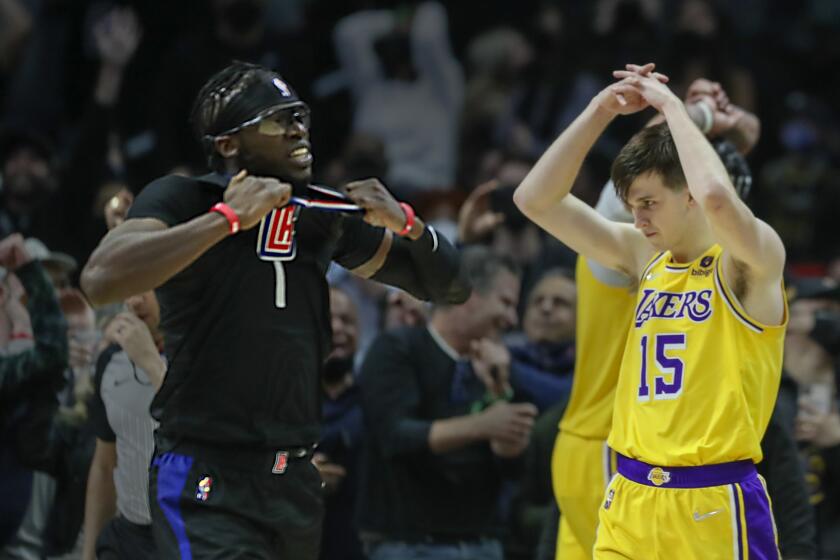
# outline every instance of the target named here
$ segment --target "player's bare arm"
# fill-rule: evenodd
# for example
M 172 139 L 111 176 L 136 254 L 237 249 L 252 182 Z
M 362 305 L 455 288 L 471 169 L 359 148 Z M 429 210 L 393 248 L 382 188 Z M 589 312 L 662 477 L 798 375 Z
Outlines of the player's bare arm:
M 635 113 L 647 107 L 649 103 L 623 81 L 607 87 L 594 97 L 587 107 L 551 146 L 532 169 L 514 193 L 514 200 L 522 212 L 538 225 L 580 254 L 605 266 L 635 278 L 653 251 L 642 234 L 629 225 L 612 222 L 569 193 L 586 156 L 599 137 L 616 116 Z M 647 65 L 639 70 L 647 74 L 653 70 L 653 65 Z
M 740 200 L 721 161 L 707 140 L 690 119 L 682 102 L 662 82 L 627 71 L 618 71 L 614 76 L 627 80 L 647 101 L 664 115 L 675 143 L 691 196 L 698 203 L 709 223 L 715 239 L 725 249 L 724 276 L 731 287 L 746 286 L 744 290 L 735 290 L 747 312 L 760 321 L 770 324 L 778 324 L 783 318 L 783 299 L 779 289 L 785 260 L 785 252 L 781 239 L 771 227 L 756 217 L 745 203 Z
M 81 275 L 81 285 L 93 305 L 101 305 L 125 299 L 132 295 L 156 288 L 190 265 L 206 251 L 231 233 L 230 224 L 221 213 L 209 212 L 187 222 L 170 227 L 162 221 L 154 218 L 129 219 L 109 232 L 92 254 Z M 285 206 L 291 195 L 291 186 L 272 178 L 252 177 L 243 171 L 232 178 L 225 191 L 224 200 L 237 217 L 242 231 L 254 227 L 272 208 Z

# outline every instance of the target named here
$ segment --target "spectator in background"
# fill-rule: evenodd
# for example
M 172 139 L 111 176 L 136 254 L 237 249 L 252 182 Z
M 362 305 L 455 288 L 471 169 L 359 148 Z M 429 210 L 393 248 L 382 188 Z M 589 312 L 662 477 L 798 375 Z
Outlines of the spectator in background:
M 544 274 L 537 282 L 529 295 L 524 315 L 522 334 L 507 341 L 511 356 L 511 369 L 510 380 L 512 388 L 526 400 L 535 404 L 540 412 L 544 412 L 556 404 L 567 400 L 571 389 L 575 358 L 575 319 L 576 291 L 575 282 L 568 272 L 561 270 L 552 270 Z
M 0 294 L 0 348 L 3 358 L 0 362 L 0 470 L 0 509 L 0 545 L 5 545 L 16 531 L 29 502 L 32 473 L 22 465 L 32 448 L 42 446 L 47 438 L 47 430 L 33 420 L 33 408 L 40 399 L 38 389 L 45 386 L 54 388 L 61 384 L 61 375 L 67 360 L 66 325 L 51 285 L 41 265 L 26 252 L 22 236 L 15 234 L 0 241 L 0 272 L 3 276 Z M 22 302 L 25 293 L 27 297 L 26 307 Z
M 302 96 L 306 96 L 306 74 L 309 70 L 311 51 L 306 48 L 296 48 L 292 56 L 289 46 L 289 41 L 301 41 L 272 32 L 265 15 L 270 3 L 266 0 L 213 0 L 206 3 L 211 21 L 189 28 L 188 32 L 177 40 L 160 68 L 152 94 L 155 100 L 150 110 L 151 118 L 144 122 L 136 122 L 132 135 L 126 141 L 125 148 L 130 175 L 141 185 L 183 163 L 198 170 L 206 169 L 206 156 L 195 142 L 193 133 L 185 116 L 189 114 L 193 101 L 203 84 L 215 73 L 235 60 L 255 63 L 278 72 L 301 85 L 298 89 Z
M 428 326 L 406 327 L 381 334 L 370 348 L 359 377 L 369 443 L 365 448 L 359 507 L 361 532 L 372 560 L 411 559 L 452 557 L 487 560 L 502 559 L 497 512 L 501 481 L 527 446 L 536 408 L 530 403 L 510 403 L 509 354 L 498 337 L 517 322 L 515 310 L 519 291 L 518 269 L 511 260 L 497 256 L 478 246 L 465 252 L 463 259 L 464 274 L 474 285 L 473 295 L 462 305 L 435 308 Z
M 411 14 L 392 11 L 361 11 L 346 17 L 337 23 L 334 34 L 336 53 L 355 99 L 354 131 L 378 136 L 384 143 L 389 164 L 388 183 L 394 192 L 410 199 L 417 192 L 452 188 L 455 180 L 457 132 L 463 98 L 463 78 L 460 66 L 450 47 L 446 11 L 439 2 L 422 2 Z
M 8 127 L 0 139 L 0 165 L 4 186 L 0 203 L 0 235 L 17 232 L 40 239 L 49 247 L 68 253 L 78 260 L 85 259 L 105 231 L 103 222 L 93 219 L 94 201 L 100 184 L 106 175 L 106 161 L 112 112 L 118 100 L 125 68 L 135 53 L 141 33 L 134 13 L 128 8 L 114 8 L 96 20 L 93 30 L 96 50 L 100 63 L 93 94 L 73 137 L 72 147 L 65 161 L 60 166 L 52 145 L 29 125 Z
M 340 185 L 370 177 L 386 177 L 388 173 L 388 162 L 384 144 L 378 137 L 363 133 L 358 133 L 351 136 L 346 142 L 340 157 L 330 163 L 326 169 L 325 182 L 330 185 Z
M 591 62 L 592 55 L 586 45 L 591 44 L 587 25 L 576 25 L 574 16 L 584 16 L 582 7 L 542 0 L 530 21 L 526 33 L 534 48 L 534 57 L 522 74 L 521 79 L 514 82 L 503 113 L 499 115 L 494 132 L 494 142 L 508 153 L 535 160 L 575 117 L 602 86 L 602 82 Z M 564 72 L 558 73 L 557 68 L 563 66 Z
M 58 290 L 62 290 L 71 286 L 72 282 L 72 276 L 78 268 L 78 263 L 73 257 L 65 253 L 55 251 L 51 251 L 39 240 L 35 238 L 27 238 L 25 242 L 26 249 L 33 259 L 40 261 L 50 279 L 54 289 Z
M 364 558 L 354 517 L 357 495 L 357 484 L 360 454 L 364 433 L 359 392 L 354 376 L 354 361 L 359 333 L 359 325 L 355 305 L 346 292 L 337 287 L 330 287 L 330 305 L 332 336 L 332 352 L 328 358 L 321 376 L 323 423 L 322 435 L 312 460 L 321 473 L 326 493 L 320 557 L 324 560 L 360 560 Z
M 21 437 L 43 435 L 34 442 L 29 442 L 31 452 L 27 454 L 29 464 L 33 469 L 30 499 L 26 514 L 17 532 L 0 553 L 1 560 L 24 560 L 56 557 L 69 552 L 80 552 L 79 533 L 84 503 L 86 473 L 93 451 L 93 437 L 87 428 L 87 404 L 92 392 L 92 369 L 96 336 L 94 312 L 81 293 L 74 288 L 65 288 L 59 292 L 59 303 L 67 324 L 68 366 L 64 371 L 61 386 L 45 385 L 37 389 L 37 397 L 31 405 L 31 416 L 35 423 L 33 432 L 21 431 Z M 31 239 L 25 245 L 32 246 Z
M 427 304 L 407 293 L 399 290 L 393 290 L 387 294 L 384 303 L 385 310 L 383 314 L 383 318 L 382 329 L 389 330 L 404 327 L 412 327 L 425 325 L 428 319 L 428 308 Z
M 166 364 L 162 356 L 162 337 L 158 329 L 160 311 L 154 292 L 146 292 L 125 301 L 126 310 L 115 317 L 107 326 L 105 336 L 112 343 L 98 358 L 94 394 L 90 409 L 91 424 L 96 436 L 96 447 L 89 473 L 85 506 L 83 560 L 112 560 L 133 559 L 142 560 L 157 557 L 151 526 L 147 475 L 154 448 L 153 432 L 157 424 L 150 415 L 149 406 L 165 375 Z
M 525 218 L 512 201 L 513 186 L 523 179 L 529 168 L 520 162 L 507 162 L 498 169 L 498 179 L 493 179 L 476 187 L 468 196 L 461 207 L 458 219 L 458 239 L 463 244 L 483 243 L 489 246 L 494 253 L 507 256 L 516 261 L 523 271 L 522 276 L 521 301 L 525 301 L 524 295 L 530 293 L 536 281 L 548 270 L 555 268 L 569 268 L 574 261 L 574 255 L 565 245 L 544 235 L 535 224 Z
M 128 189 L 122 188 L 107 200 L 104 209 L 104 214 L 106 225 L 109 231 L 125 221 L 128 211 L 134 199 L 132 192 Z
M 795 435 L 799 442 L 810 493 L 811 503 L 815 508 L 819 558 L 840 558 L 840 511 L 837 505 L 840 501 L 840 415 L 838 409 L 836 376 L 837 358 L 840 353 L 840 288 L 835 281 L 828 279 L 801 279 L 792 283 L 792 300 L 785 349 L 785 373 L 795 383 L 780 394 L 780 406 L 785 404 L 795 417 Z
M 479 173 L 487 154 L 500 147 L 497 131 L 499 121 L 508 113 L 513 93 L 524 78 L 524 74 L 534 57 L 533 48 L 521 33 L 509 27 L 499 27 L 482 33 L 470 42 L 467 53 L 468 69 L 464 106 L 459 133 L 459 155 L 458 184 L 471 185 L 488 180 Z
M 36 235 L 40 238 L 52 239 L 58 235 L 53 230 L 56 225 L 56 213 L 49 212 L 55 208 L 48 208 L 48 201 L 57 194 L 59 185 L 52 148 L 44 138 L 36 133 L 19 129 L 6 130 L 0 140 L 0 166 L 3 178 L 2 201 L 0 208 L 0 235 L 7 236 L 15 232 L 19 232 L 26 236 Z
M 32 25 L 32 17 L 20 0 L 0 0 L 0 107 L 3 103 L 2 94 L 8 74 L 18 61 L 20 53 L 25 44 Z
M 805 262 L 832 257 L 837 247 L 836 209 L 840 204 L 840 183 L 836 155 L 831 152 L 831 137 L 836 120 L 830 109 L 811 97 L 799 92 L 788 94 L 785 100 L 786 110 L 778 138 L 785 154 L 767 163 L 762 170 L 761 184 L 768 194 L 765 207 L 768 222 L 779 231 L 785 241 L 786 248 L 793 261 Z
M 693 81 L 703 76 L 715 76 L 724 86 L 735 104 L 748 110 L 756 110 L 757 86 L 751 73 L 743 65 L 743 50 L 739 49 L 741 36 L 732 32 L 732 26 L 725 16 L 721 5 L 712 0 L 686 0 L 678 3 L 663 3 L 666 18 L 672 23 L 667 29 L 672 47 L 666 51 L 665 67 L 670 68 L 674 88 L 681 92 L 685 91 Z

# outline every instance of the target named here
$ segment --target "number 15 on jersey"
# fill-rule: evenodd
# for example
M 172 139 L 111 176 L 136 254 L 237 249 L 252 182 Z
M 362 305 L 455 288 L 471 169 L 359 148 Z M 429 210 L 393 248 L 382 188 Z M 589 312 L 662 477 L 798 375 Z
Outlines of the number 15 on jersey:
M 681 359 L 671 353 L 686 349 L 686 333 L 659 333 L 654 335 L 644 335 L 640 341 L 641 361 L 640 382 L 638 390 L 638 401 L 645 401 L 658 400 L 676 399 L 682 394 L 685 370 L 684 363 Z

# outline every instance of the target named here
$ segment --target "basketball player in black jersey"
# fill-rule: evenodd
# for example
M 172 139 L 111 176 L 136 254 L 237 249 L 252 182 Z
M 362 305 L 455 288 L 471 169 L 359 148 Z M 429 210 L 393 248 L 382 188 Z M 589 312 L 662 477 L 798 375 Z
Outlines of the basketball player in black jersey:
M 150 409 L 160 423 L 149 480 L 154 531 L 161 558 L 284 558 L 304 560 L 317 558 L 322 505 L 320 476 L 309 460 L 319 432 L 318 384 L 322 365 L 330 350 L 329 294 L 325 274 L 332 260 L 361 276 L 403 288 L 420 299 L 457 304 L 469 297 L 469 287 L 458 277 L 459 258 L 455 249 L 417 216 L 408 205 L 397 202 L 376 178 L 347 184 L 341 192 L 310 184 L 309 109 L 280 76 L 259 66 L 235 62 L 211 78 L 198 94 L 191 119 L 206 149 L 213 173 L 199 177 L 164 176 L 145 187 L 134 202 L 126 221 L 104 237 L 83 271 L 82 286 L 94 304 L 113 302 L 155 288 L 161 305 L 161 327 L 166 339 L 167 376 Z

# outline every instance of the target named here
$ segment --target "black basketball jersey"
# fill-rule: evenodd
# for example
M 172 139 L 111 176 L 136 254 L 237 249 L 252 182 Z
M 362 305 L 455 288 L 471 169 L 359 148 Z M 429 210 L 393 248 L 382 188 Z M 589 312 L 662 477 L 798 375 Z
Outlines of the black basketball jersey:
M 319 378 L 322 365 L 330 350 L 331 336 L 328 287 L 324 276 L 332 259 L 350 269 L 370 260 L 380 244 L 384 230 L 370 226 L 359 217 L 290 205 L 270 212 L 258 226 L 225 238 L 156 290 L 161 308 L 161 324 L 169 366 L 165 381 L 151 405 L 152 416 L 160 422 L 160 433 L 167 438 L 204 441 L 214 444 L 277 447 L 309 444 L 319 439 Z M 167 176 L 152 182 L 139 194 L 130 211 L 129 218 L 156 218 L 173 227 L 203 214 L 223 198 L 227 178 L 217 173 L 195 178 Z M 322 188 L 310 195 L 324 197 Z

